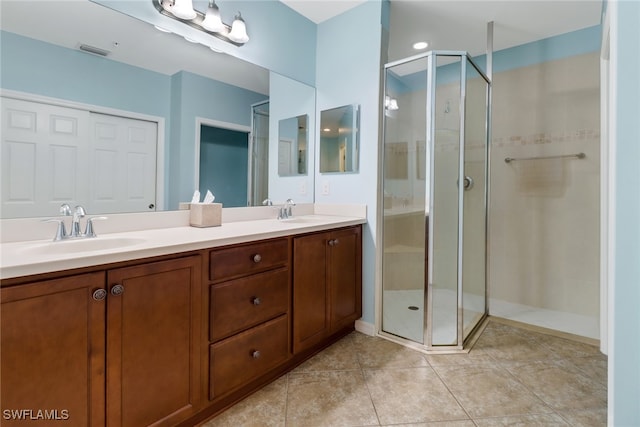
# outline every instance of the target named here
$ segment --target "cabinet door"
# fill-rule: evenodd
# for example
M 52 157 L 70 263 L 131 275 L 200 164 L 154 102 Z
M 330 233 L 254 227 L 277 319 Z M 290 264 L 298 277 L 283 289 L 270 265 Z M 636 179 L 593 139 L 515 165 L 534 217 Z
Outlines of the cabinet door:
M 318 343 L 326 336 L 328 327 L 327 306 L 328 296 L 326 276 L 326 267 L 329 233 L 323 233 L 294 238 L 293 269 L 293 352 L 297 353 Z
M 40 421 L 42 425 L 81 426 L 104 426 L 104 328 L 105 304 L 104 295 L 96 294 L 96 300 L 92 296 L 93 292 L 104 288 L 104 273 L 100 272 L 44 281 L 2 289 L 1 296 L 2 331 L 0 345 L 2 426 L 35 425 Z
M 172 425 L 195 413 L 201 400 L 199 383 L 200 351 L 200 306 L 201 266 L 199 257 L 187 257 L 173 260 L 152 263 L 109 271 L 107 278 L 110 293 L 107 314 L 107 420 L 109 426 L 123 426 Z
M 330 296 L 329 302 L 330 332 L 335 332 L 351 324 L 361 317 L 361 291 L 362 287 L 361 278 L 362 263 L 361 258 L 361 227 L 354 227 L 348 229 L 336 231 L 331 234 L 329 242 L 330 252 L 328 267 L 328 277 Z

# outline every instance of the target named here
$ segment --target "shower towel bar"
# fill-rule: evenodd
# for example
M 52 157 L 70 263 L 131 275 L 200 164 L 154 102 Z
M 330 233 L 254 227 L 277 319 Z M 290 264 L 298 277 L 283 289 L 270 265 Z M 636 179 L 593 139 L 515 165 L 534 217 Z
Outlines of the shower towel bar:
M 509 163 L 513 161 L 530 160 L 544 159 L 567 158 L 573 158 L 582 159 L 586 157 L 586 153 L 581 152 L 580 153 L 564 155 L 544 156 L 535 157 L 517 158 L 513 158 L 507 157 L 504 159 L 505 163 Z

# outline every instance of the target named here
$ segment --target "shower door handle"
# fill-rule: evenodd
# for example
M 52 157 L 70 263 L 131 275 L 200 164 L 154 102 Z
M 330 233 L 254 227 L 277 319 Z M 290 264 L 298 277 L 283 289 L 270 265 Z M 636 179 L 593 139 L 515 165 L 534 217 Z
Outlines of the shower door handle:
M 473 188 L 474 184 L 474 180 L 469 176 L 465 176 L 464 181 L 464 190 L 467 191 L 471 190 Z

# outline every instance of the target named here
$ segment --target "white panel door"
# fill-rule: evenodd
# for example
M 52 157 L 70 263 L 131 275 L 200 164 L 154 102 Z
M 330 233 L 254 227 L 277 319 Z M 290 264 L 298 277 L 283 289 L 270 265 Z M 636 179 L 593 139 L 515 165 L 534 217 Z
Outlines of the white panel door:
M 89 190 L 87 179 L 89 168 L 88 131 L 89 113 L 85 111 L 2 97 L 1 176 L 1 217 L 6 218 L 41 216 L 58 216 L 61 203 L 67 203 L 72 206 L 88 200 Z
M 92 168 L 90 192 L 90 200 L 87 207 L 92 212 L 104 213 L 156 211 L 156 169 L 157 123 L 97 113 L 90 113 L 91 144 L 90 163 Z

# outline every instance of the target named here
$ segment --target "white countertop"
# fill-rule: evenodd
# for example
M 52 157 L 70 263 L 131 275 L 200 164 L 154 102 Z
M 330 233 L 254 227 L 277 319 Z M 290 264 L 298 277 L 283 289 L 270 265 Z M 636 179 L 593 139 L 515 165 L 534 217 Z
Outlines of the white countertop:
M 102 234 L 95 238 L 70 240 L 54 242 L 50 239 L 3 243 L 0 252 L 0 278 L 4 279 L 131 260 L 178 253 L 252 241 L 292 235 L 366 223 L 366 216 L 355 216 L 311 214 L 292 217 L 291 220 L 259 219 L 224 223 L 218 227 L 200 228 L 181 226 Z

